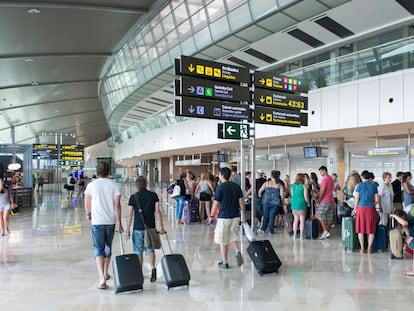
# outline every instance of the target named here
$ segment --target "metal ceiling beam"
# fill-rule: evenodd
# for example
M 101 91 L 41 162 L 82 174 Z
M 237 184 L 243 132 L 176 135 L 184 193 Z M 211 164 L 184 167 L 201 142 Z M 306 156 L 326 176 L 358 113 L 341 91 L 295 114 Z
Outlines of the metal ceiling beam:
M 58 3 L 30 2 L 18 2 L 20 3 L 12 2 L 1 2 L 0 7 L 20 7 L 42 9 L 40 8 L 51 9 L 61 9 L 66 10 L 64 9 L 80 10 L 99 11 L 111 13 L 128 14 L 144 15 L 144 14 L 148 13 L 148 10 L 137 9 L 116 7 L 106 6 L 102 6 L 82 4 L 71 4 L 67 3 L 63 4 Z
M 77 80 L 53 82 L 36 82 L 36 84 L 25 84 L 9 86 L 0 87 L 0 90 L 7 90 L 16 88 L 29 87 L 35 87 L 53 85 L 67 84 L 76 83 L 86 83 L 93 82 L 97 83 L 101 81 L 98 79 L 92 79 L 90 80 Z
M 113 53 L 105 53 L 95 52 L 91 53 L 80 52 L 76 53 L 54 53 L 46 54 L 48 53 L 42 54 L 24 54 L 6 55 L 2 55 L 0 56 L 0 60 L 6 59 L 7 60 L 18 59 L 16 60 L 21 59 L 25 60 L 30 59 L 50 58 L 55 57 L 111 57 Z
M 33 106 L 36 106 L 50 104 L 61 104 L 69 102 L 78 101 L 91 100 L 95 100 L 99 101 L 99 99 L 96 95 L 95 97 L 91 97 L 75 98 L 65 99 L 52 101 L 48 101 L 35 103 L 22 105 L 16 106 L 12 106 L 0 109 L 0 111 L 9 111 L 13 109 L 17 109 L 26 108 Z

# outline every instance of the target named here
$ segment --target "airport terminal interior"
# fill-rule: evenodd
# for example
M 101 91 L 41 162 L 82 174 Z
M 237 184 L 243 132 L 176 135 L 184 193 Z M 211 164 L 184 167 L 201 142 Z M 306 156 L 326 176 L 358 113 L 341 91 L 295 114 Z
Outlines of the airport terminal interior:
M 379 310 L 410 309 L 414 293 L 414 277 L 403 273 L 414 269 L 414 255 L 405 250 L 402 259 L 391 259 L 389 248 L 365 254 L 345 248 L 340 223 L 334 225 L 328 239 L 293 239 L 285 227 L 284 221 L 278 222 L 274 234 L 253 229 L 258 240 L 269 239 L 282 263 L 279 273 L 259 275 L 246 251 L 250 243 L 241 231 L 238 237 L 244 262 L 239 268 L 233 250 L 229 252 L 229 269 L 219 269 L 220 251 L 213 238 L 215 225 L 206 223 L 178 224 L 175 218 L 175 202 L 166 189 L 183 171 L 190 170 L 198 176 L 208 172 L 217 176 L 222 166 L 236 167 L 240 173 L 250 172 L 252 181 L 259 169 L 268 177 L 273 169 L 293 180 L 297 173 L 318 173 L 319 166 L 326 165 L 329 174 L 336 173 L 341 187 L 353 170 L 373 172 L 375 181 L 381 184 L 383 172 L 391 172 L 393 181 L 398 171 L 413 172 L 414 145 L 411 140 L 414 127 L 414 6 L 411 0 L 133 0 L 31 1 L 0 1 L 0 173 L 19 208 L 10 217 L 9 231 L 0 237 L 0 305 L 7 310 L 188 310 L 256 310 L 262 308 L 281 310 Z M 129 197 L 136 191 L 134 180 L 139 175 L 146 176 L 150 189 L 158 193 L 167 236 L 161 235 L 163 250 L 156 250 L 157 282 L 150 282 L 151 268 L 143 257 L 144 290 L 116 294 L 112 268 L 107 289 L 99 289 L 91 236 L 91 225 L 85 215 L 84 198 L 77 183 L 73 196 L 63 187 L 71 174 L 78 180 L 84 176 L 89 183 L 100 160 L 111 164 L 111 176 L 121 189 L 122 221 L 125 227 Z M 173 252 L 184 256 L 191 274 L 190 285 L 167 289 L 160 261 L 164 253 L 170 253 L 168 241 Z M 120 237 L 128 254 L 133 252 L 131 242 L 122 234 L 116 234 L 113 241 L 113 256 L 120 255 Z M 339 201 L 343 200 L 342 189 L 338 194 Z

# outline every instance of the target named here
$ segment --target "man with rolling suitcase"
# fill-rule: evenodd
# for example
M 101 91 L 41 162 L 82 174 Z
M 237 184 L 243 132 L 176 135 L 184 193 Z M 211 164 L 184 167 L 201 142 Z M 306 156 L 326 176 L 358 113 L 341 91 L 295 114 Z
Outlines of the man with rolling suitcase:
M 159 233 L 165 233 L 158 195 L 154 192 L 147 190 L 147 182 L 144 176 L 138 176 L 135 183 L 138 190 L 138 192 L 131 195 L 128 203 L 127 226 L 126 228 L 127 238 L 132 238 L 134 253 L 138 255 L 141 267 L 143 263 L 143 253 L 145 250 L 151 269 L 151 273 L 150 282 L 156 282 L 157 276 L 155 265 L 155 255 L 154 248 L 144 247 L 145 227 L 150 228 L 156 228 L 156 217 L 159 224 Z M 130 230 L 132 222 L 134 218 L 132 234 Z
M 238 242 L 238 231 L 240 220 L 240 214 L 242 218 L 242 222 L 245 222 L 246 218 L 245 205 L 242 191 L 239 185 L 230 181 L 231 171 L 228 167 L 221 168 L 219 176 L 221 183 L 217 188 L 215 193 L 213 206 L 208 221 L 210 223 L 214 220 L 214 216 L 219 205 L 220 205 L 220 209 L 215 230 L 214 241 L 221 246 L 220 247 L 221 256 L 222 260 L 218 264 L 218 268 L 227 269 L 229 268 L 228 259 L 228 247 L 229 245 L 235 250 L 236 254 L 237 265 L 240 266 L 243 264 L 243 259 Z
M 91 222 L 92 237 L 95 259 L 99 277 L 99 282 L 98 289 L 107 289 L 106 281 L 110 278 L 108 272 L 111 260 L 112 250 L 112 243 L 115 231 L 122 233 L 123 229 L 121 222 L 121 205 L 120 203 L 121 193 L 119 188 L 115 182 L 109 178 L 110 170 L 109 164 L 104 161 L 98 162 L 96 169 L 98 177 L 94 182 L 89 183 L 85 191 L 85 212 L 87 217 Z

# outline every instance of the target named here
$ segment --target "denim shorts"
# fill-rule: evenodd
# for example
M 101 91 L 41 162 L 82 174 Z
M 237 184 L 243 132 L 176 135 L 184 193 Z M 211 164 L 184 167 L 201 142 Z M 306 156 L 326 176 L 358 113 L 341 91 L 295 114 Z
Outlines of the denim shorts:
M 0 211 L 7 211 L 11 208 L 10 204 L 6 204 L 4 205 L 0 205 Z
M 114 235 L 115 229 L 115 225 L 92 225 L 92 236 L 94 252 L 95 257 L 101 256 L 106 257 L 110 257 L 112 253 L 112 243 Z
M 145 254 L 147 254 L 155 251 L 152 248 L 144 247 L 144 242 L 145 230 L 133 230 L 132 233 L 132 237 L 133 247 L 134 253 L 138 255 L 139 256 L 143 256 L 143 253 L 145 249 Z

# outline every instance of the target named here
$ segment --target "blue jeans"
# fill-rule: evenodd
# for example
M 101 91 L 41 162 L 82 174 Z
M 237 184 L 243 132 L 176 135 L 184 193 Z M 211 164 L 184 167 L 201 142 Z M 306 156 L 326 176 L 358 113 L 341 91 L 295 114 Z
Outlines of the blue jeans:
M 183 208 L 184 206 L 185 196 L 180 196 L 175 198 L 176 202 L 176 221 L 180 221 L 182 217 Z
M 92 236 L 94 252 L 95 257 L 101 256 L 104 257 L 110 257 L 112 253 L 111 248 L 115 230 L 115 225 L 92 225 L 91 229 L 92 231 Z
M 263 204 L 263 220 L 261 228 L 261 230 L 265 232 L 267 228 L 268 224 L 269 226 L 269 232 L 273 234 L 274 232 L 274 222 L 277 210 L 277 206 L 273 204 Z

